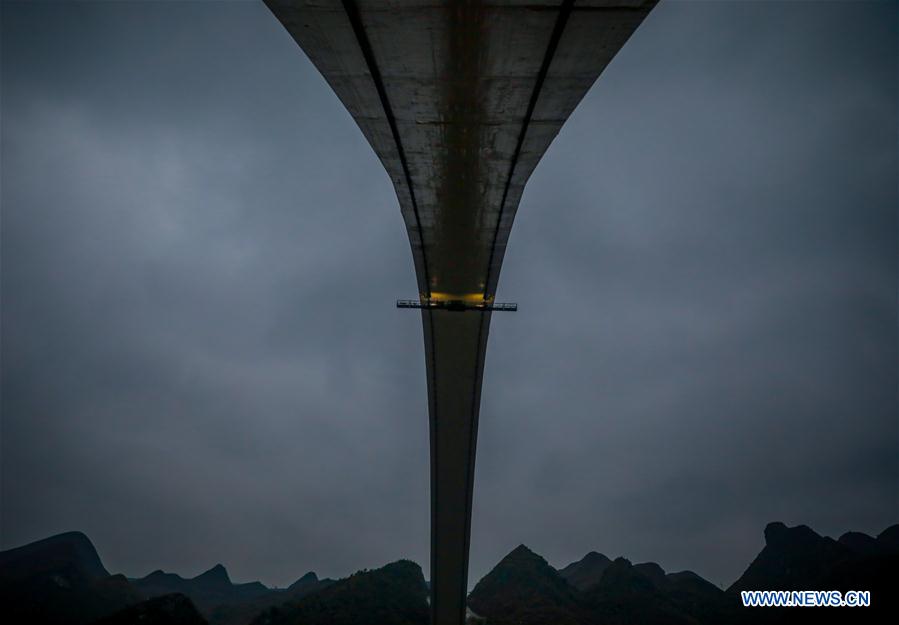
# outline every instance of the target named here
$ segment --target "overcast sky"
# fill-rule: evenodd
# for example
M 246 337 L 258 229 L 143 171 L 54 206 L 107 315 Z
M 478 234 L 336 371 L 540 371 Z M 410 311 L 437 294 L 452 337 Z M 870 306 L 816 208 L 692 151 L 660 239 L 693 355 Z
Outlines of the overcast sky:
M 287 585 L 309 569 L 332 578 L 406 557 L 429 567 L 429 502 L 427 401 L 420 316 L 394 308 L 394 300 L 417 293 L 409 244 L 390 181 L 351 118 L 280 24 L 260 2 L 24 4 L 2 2 L 2 548 L 76 528 L 90 535 L 109 569 L 135 577 L 159 568 L 192 576 L 221 561 L 235 580 Z M 897 129 L 897 5 L 893 2 L 692 2 L 663 0 L 600 78 L 547 153 L 528 185 L 513 230 L 497 300 L 519 302 L 519 313 L 494 315 L 484 380 L 472 531 L 471 584 L 521 542 L 560 567 L 592 550 L 700 573 L 716 583 L 734 582 L 762 546 L 766 522 L 804 523 L 834 537 L 850 529 L 874 533 L 899 520 Z

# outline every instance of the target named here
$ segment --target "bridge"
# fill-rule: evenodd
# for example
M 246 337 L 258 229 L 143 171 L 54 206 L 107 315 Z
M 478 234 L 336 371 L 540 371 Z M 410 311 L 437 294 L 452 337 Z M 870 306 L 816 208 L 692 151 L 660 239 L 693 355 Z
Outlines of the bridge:
M 514 311 L 515 305 L 494 302 L 509 235 L 526 182 L 557 133 L 589 88 L 654 6 L 657 0 L 529 1 L 507 0 L 264 0 L 313 63 L 356 121 L 392 180 L 409 237 L 417 277 L 418 299 L 398 302 L 400 307 L 421 309 L 426 360 L 431 452 L 431 624 L 460 625 L 465 620 L 473 483 L 481 388 L 491 318 L 494 311 Z M 565 210 L 553 205 L 545 210 Z

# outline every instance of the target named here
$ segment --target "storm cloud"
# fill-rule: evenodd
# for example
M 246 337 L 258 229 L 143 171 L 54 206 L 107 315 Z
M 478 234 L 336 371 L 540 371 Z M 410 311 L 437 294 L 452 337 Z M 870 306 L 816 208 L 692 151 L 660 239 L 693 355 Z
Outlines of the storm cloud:
M 349 115 L 287 33 L 261 3 L 2 3 L 2 189 L 2 548 L 77 528 L 92 537 L 109 569 L 136 576 L 161 568 L 190 576 L 222 561 L 235 579 L 287 585 L 307 570 L 334 577 L 408 556 L 427 567 L 430 545 L 427 404 L 420 316 L 392 305 L 417 291 L 409 245 L 390 180 Z M 875 533 L 899 519 L 899 270 L 897 4 L 890 2 L 663 2 L 603 74 L 549 149 L 526 189 L 512 235 L 497 300 L 519 302 L 519 313 L 494 315 L 484 380 L 472 530 L 471 583 L 520 542 L 561 566 L 593 550 L 698 572 L 716 583 L 730 584 L 760 549 L 765 522 L 805 523 L 832 536 L 851 529 Z

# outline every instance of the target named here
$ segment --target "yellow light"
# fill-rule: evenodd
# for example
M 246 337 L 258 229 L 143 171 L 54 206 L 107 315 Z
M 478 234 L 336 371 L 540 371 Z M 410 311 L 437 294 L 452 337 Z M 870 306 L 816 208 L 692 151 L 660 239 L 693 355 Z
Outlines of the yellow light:
M 470 303 L 487 303 L 492 302 L 493 298 L 492 296 L 485 299 L 482 292 L 458 294 L 432 291 L 429 299 L 425 294 L 420 295 L 422 300 L 443 301 L 462 301 Z

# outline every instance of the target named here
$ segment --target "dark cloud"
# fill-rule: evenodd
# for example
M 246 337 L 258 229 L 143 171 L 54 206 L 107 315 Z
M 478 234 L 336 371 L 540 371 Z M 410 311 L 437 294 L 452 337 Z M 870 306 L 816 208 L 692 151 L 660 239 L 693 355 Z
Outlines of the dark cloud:
M 333 577 L 407 556 L 427 565 L 429 541 L 426 394 L 419 318 L 391 307 L 394 298 L 415 295 L 411 255 L 390 181 L 348 114 L 275 19 L 257 3 L 2 4 L 2 547 L 73 528 L 89 533 L 111 568 L 136 576 L 160 567 L 191 575 L 221 560 L 237 579 L 287 584 L 308 568 Z M 808 523 L 823 532 L 878 531 L 899 517 L 897 374 L 897 11 L 895 3 L 668 2 L 661 3 L 582 103 L 542 161 L 524 195 L 506 261 L 499 299 L 520 302 L 520 313 L 495 316 L 485 374 L 473 525 L 472 578 L 476 580 L 509 549 L 523 541 L 559 566 L 595 549 L 731 582 L 759 548 L 767 520 Z

